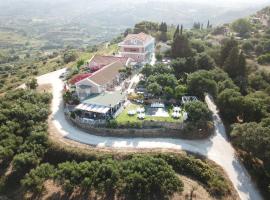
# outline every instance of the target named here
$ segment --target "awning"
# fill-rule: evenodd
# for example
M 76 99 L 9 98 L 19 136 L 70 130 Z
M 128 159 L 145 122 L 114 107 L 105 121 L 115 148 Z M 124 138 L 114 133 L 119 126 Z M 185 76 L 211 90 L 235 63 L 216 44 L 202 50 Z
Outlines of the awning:
M 163 108 L 166 106 L 162 103 L 152 103 L 151 106 L 153 108 Z
M 97 105 L 89 104 L 82 103 L 80 104 L 79 105 L 75 107 L 75 109 L 82 110 L 90 112 L 100 113 L 102 114 L 106 114 L 110 109 L 109 107 Z

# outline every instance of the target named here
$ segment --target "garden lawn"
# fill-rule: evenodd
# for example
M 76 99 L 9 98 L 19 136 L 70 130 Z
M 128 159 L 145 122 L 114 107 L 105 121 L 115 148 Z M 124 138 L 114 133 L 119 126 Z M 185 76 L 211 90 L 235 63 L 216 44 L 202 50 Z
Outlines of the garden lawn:
M 142 107 L 143 107 L 143 105 L 139 105 L 131 103 L 131 104 L 128 105 L 124 110 L 116 119 L 117 123 L 122 124 L 124 124 L 128 122 L 134 122 L 151 121 L 169 122 L 183 122 L 183 117 L 178 118 L 180 119 L 175 119 L 171 117 L 172 111 L 173 113 L 172 109 L 173 108 L 169 109 L 169 117 L 161 117 L 151 116 L 145 115 L 145 119 L 142 120 L 138 119 L 137 114 L 136 114 L 133 116 L 128 115 L 128 112 L 131 110 L 137 110 L 137 108 Z M 146 111 L 146 106 L 144 106 L 145 108 Z M 168 109 L 167 107 L 166 109 Z

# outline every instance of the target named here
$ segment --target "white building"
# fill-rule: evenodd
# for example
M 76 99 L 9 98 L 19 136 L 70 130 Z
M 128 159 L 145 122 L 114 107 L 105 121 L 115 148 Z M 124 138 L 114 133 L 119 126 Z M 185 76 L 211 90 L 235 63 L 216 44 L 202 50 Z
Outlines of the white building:
M 93 94 L 99 94 L 104 92 L 113 90 L 115 86 L 120 84 L 120 79 L 121 74 L 120 74 L 119 70 L 126 68 L 125 67 L 121 62 L 117 61 L 105 66 L 101 69 L 97 71 L 90 76 L 76 83 L 75 82 L 76 90 L 77 94 L 81 101 Z
M 125 39 L 120 43 L 119 44 L 120 49 L 119 52 L 120 56 L 131 58 L 137 62 L 146 62 L 150 61 L 151 57 L 153 54 L 155 50 L 155 39 L 150 35 L 148 35 L 144 33 L 141 33 L 137 34 L 131 34 L 127 35 Z

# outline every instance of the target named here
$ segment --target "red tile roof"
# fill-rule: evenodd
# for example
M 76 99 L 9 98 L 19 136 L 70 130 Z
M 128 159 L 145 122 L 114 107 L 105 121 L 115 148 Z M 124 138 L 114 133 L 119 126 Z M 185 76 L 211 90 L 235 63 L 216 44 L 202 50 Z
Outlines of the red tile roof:
M 84 74 L 78 74 L 72 77 L 69 82 L 70 84 L 74 84 L 82 80 L 91 76 L 92 76 L 92 73 L 88 73 Z
M 99 85 L 104 85 L 112 81 L 120 72 L 118 71 L 125 68 L 125 66 L 120 61 L 116 61 L 106 66 L 92 74 L 88 79 L 94 82 Z
M 89 67 L 92 68 L 101 68 L 110 64 L 118 61 L 122 63 L 123 65 L 127 65 L 126 64 L 129 58 L 124 57 L 110 56 L 96 55 L 90 60 Z
M 125 39 L 124 41 L 132 39 L 136 39 L 142 41 L 144 43 L 145 43 L 151 40 L 152 38 L 152 36 L 144 33 L 142 32 L 138 34 L 128 34 Z

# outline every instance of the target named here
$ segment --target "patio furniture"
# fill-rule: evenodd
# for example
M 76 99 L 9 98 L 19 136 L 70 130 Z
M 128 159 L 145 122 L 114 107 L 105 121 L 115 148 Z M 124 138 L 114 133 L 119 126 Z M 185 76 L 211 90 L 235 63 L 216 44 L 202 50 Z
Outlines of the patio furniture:
M 130 110 L 129 112 L 128 110 L 128 115 L 133 116 L 137 113 L 136 112 L 135 110 Z
M 139 113 L 138 115 L 138 119 L 144 119 L 145 118 L 145 114 L 143 113 Z
M 180 113 L 178 112 L 173 112 L 172 115 L 173 118 L 179 118 L 180 117 Z
M 143 104 L 145 102 L 142 100 L 138 99 L 134 100 L 138 103 Z
M 144 113 L 145 111 L 145 109 L 143 108 L 138 108 L 137 111 L 137 113 Z
M 188 115 L 185 111 L 183 114 L 183 119 L 184 121 L 188 119 Z
M 181 110 L 181 108 L 179 107 L 174 107 L 173 110 L 175 112 L 180 112 Z
M 88 124 L 92 124 L 96 121 L 94 119 L 86 118 L 82 118 L 82 122 Z

